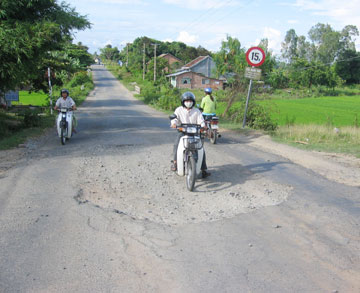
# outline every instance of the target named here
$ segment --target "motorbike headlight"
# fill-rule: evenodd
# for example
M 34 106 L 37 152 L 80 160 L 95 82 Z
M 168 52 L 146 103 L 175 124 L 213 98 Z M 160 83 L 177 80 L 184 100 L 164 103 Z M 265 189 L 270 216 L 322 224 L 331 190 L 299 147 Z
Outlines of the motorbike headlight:
M 197 133 L 197 131 L 196 127 L 188 127 L 186 131 L 189 133 L 193 134 Z

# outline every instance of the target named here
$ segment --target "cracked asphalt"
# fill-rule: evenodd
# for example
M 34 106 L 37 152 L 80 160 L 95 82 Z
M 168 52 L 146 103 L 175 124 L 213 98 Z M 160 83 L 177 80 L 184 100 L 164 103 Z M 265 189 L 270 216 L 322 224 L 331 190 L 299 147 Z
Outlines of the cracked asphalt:
M 30 143 L 29 151 L 0 175 L 0 292 L 360 292 L 360 213 L 359 188 L 334 182 L 279 155 L 251 144 L 252 138 L 226 132 L 216 145 L 205 144 L 211 177 L 196 182 L 194 192 L 187 192 L 184 179 L 170 172 L 171 149 L 176 133 L 169 128 L 169 121 L 166 115 L 148 107 L 136 99 L 102 66 L 93 66 L 96 88 L 77 113 L 79 123 L 78 132 L 65 147 L 61 145 L 54 129 L 38 140 Z

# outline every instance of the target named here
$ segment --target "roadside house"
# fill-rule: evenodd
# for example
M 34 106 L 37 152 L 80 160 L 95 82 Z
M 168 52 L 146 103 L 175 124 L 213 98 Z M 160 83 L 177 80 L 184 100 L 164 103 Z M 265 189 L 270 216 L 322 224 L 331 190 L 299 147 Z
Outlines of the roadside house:
M 207 77 L 201 74 L 187 70 L 188 71 L 180 71 L 166 76 L 170 77 L 170 81 L 173 87 L 179 88 L 198 89 L 203 89 L 207 87 L 210 87 L 214 89 L 223 89 L 223 80 Z
M 172 86 L 177 88 L 202 89 L 208 87 L 215 89 L 223 89 L 224 81 L 219 79 L 214 78 L 214 74 L 216 69 L 216 65 L 210 56 L 201 56 L 197 58 L 186 64 L 178 71 L 172 74 L 167 75 L 170 79 Z
M 163 70 L 167 73 L 171 72 L 174 67 L 175 67 L 175 69 L 180 67 L 180 66 L 182 62 L 181 60 L 169 53 L 165 53 L 160 55 L 159 54 L 158 58 L 163 58 L 167 60 L 168 66 Z

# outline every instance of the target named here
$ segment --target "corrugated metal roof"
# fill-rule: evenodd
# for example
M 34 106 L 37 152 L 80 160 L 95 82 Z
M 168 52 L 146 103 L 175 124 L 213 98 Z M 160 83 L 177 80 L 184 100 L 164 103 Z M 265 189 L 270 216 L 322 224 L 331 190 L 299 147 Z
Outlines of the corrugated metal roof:
M 211 56 L 200 56 L 190 62 L 184 65 L 182 68 L 190 68 L 194 66 L 205 59 Z
M 158 56 L 159 57 L 164 57 L 168 55 L 171 56 L 176 59 L 180 61 L 182 61 L 180 59 L 169 53 L 164 53 Z

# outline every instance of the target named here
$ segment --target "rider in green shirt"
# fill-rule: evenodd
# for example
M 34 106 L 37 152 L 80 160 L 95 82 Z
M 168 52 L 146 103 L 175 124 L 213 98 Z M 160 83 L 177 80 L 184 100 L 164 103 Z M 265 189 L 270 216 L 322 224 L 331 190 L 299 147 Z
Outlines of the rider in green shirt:
M 206 116 L 212 116 L 216 115 L 216 100 L 212 95 L 212 90 L 210 87 L 204 89 L 206 96 L 202 99 L 200 107 L 203 109 L 203 115 Z

